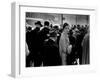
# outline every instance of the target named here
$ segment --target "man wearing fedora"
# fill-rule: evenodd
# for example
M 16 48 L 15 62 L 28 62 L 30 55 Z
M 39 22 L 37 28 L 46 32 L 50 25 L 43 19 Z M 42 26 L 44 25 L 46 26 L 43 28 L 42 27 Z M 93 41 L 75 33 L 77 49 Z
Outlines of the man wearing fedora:
M 38 50 L 42 58 L 43 56 L 43 55 L 41 51 L 42 51 L 42 46 L 43 48 L 44 42 L 47 38 L 48 40 L 49 29 L 50 31 L 49 26 L 50 28 L 50 24 L 47 20 L 46 22 L 45 20 L 43 28 L 39 31 L 38 36 L 38 40 L 39 50 Z
M 40 55 L 38 51 L 38 46 L 39 48 L 38 43 L 38 36 L 37 38 L 38 34 L 38 31 L 39 33 L 41 26 L 42 28 L 42 25 L 40 21 L 36 21 L 38 22 L 35 22 L 35 27 L 30 33 L 30 37 L 28 38 L 31 38 L 26 40 L 29 40 L 30 46 L 30 50 L 29 48 L 30 52 L 29 56 L 30 62 L 30 66 L 32 66 L 37 67 L 41 65 L 41 59 Z M 28 44 L 28 46 L 29 46 L 29 45 Z

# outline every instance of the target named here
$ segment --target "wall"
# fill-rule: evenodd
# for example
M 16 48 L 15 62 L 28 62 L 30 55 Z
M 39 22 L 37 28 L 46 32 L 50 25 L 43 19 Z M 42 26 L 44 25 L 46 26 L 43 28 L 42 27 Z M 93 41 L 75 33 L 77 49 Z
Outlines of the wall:
M 51 25 L 52 24 L 55 25 L 56 24 L 60 26 L 61 24 L 68 23 L 70 26 L 75 25 L 79 25 L 77 24 L 82 25 L 84 26 L 89 24 L 89 16 L 85 15 L 70 14 L 61 14 L 47 13 L 35 13 L 29 12 L 27 13 L 26 14 L 26 23 L 31 26 L 34 27 L 35 26 L 35 22 L 37 21 L 41 21 L 42 25 L 44 25 L 44 21 L 49 21 Z

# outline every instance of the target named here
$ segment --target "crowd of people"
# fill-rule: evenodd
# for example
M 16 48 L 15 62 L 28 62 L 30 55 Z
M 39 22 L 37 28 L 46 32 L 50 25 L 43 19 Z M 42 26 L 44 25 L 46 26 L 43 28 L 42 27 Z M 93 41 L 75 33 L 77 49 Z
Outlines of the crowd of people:
M 87 25 L 74 25 L 70 26 L 68 23 L 64 23 L 60 28 L 59 26 L 50 24 L 48 21 L 45 21 L 43 25 L 40 21 L 36 21 L 38 22 L 35 22 L 35 27 L 33 30 L 32 27 L 26 27 L 26 67 L 30 67 L 32 66 L 36 67 L 45 66 L 52 66 L 69 65 L 88 64 L 90 63 L 89 54 L 89 26 Z

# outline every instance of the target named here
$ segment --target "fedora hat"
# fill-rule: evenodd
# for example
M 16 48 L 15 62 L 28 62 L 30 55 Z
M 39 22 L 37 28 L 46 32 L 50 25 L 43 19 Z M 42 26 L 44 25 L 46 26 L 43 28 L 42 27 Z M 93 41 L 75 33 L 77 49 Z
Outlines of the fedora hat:
M 42 28 L 42 25 L 40 21 L 39 21 L 35 22 L 35 25 L 37 25 L 37 24 L 41 26 Z

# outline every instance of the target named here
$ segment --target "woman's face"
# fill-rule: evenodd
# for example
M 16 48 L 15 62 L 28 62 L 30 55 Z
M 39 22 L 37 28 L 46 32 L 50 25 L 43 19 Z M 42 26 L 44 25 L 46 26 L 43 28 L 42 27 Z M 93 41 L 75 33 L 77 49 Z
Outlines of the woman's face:
M 69 32 L 69 26 L 67 26 L 63 29 L 68 32 Z

